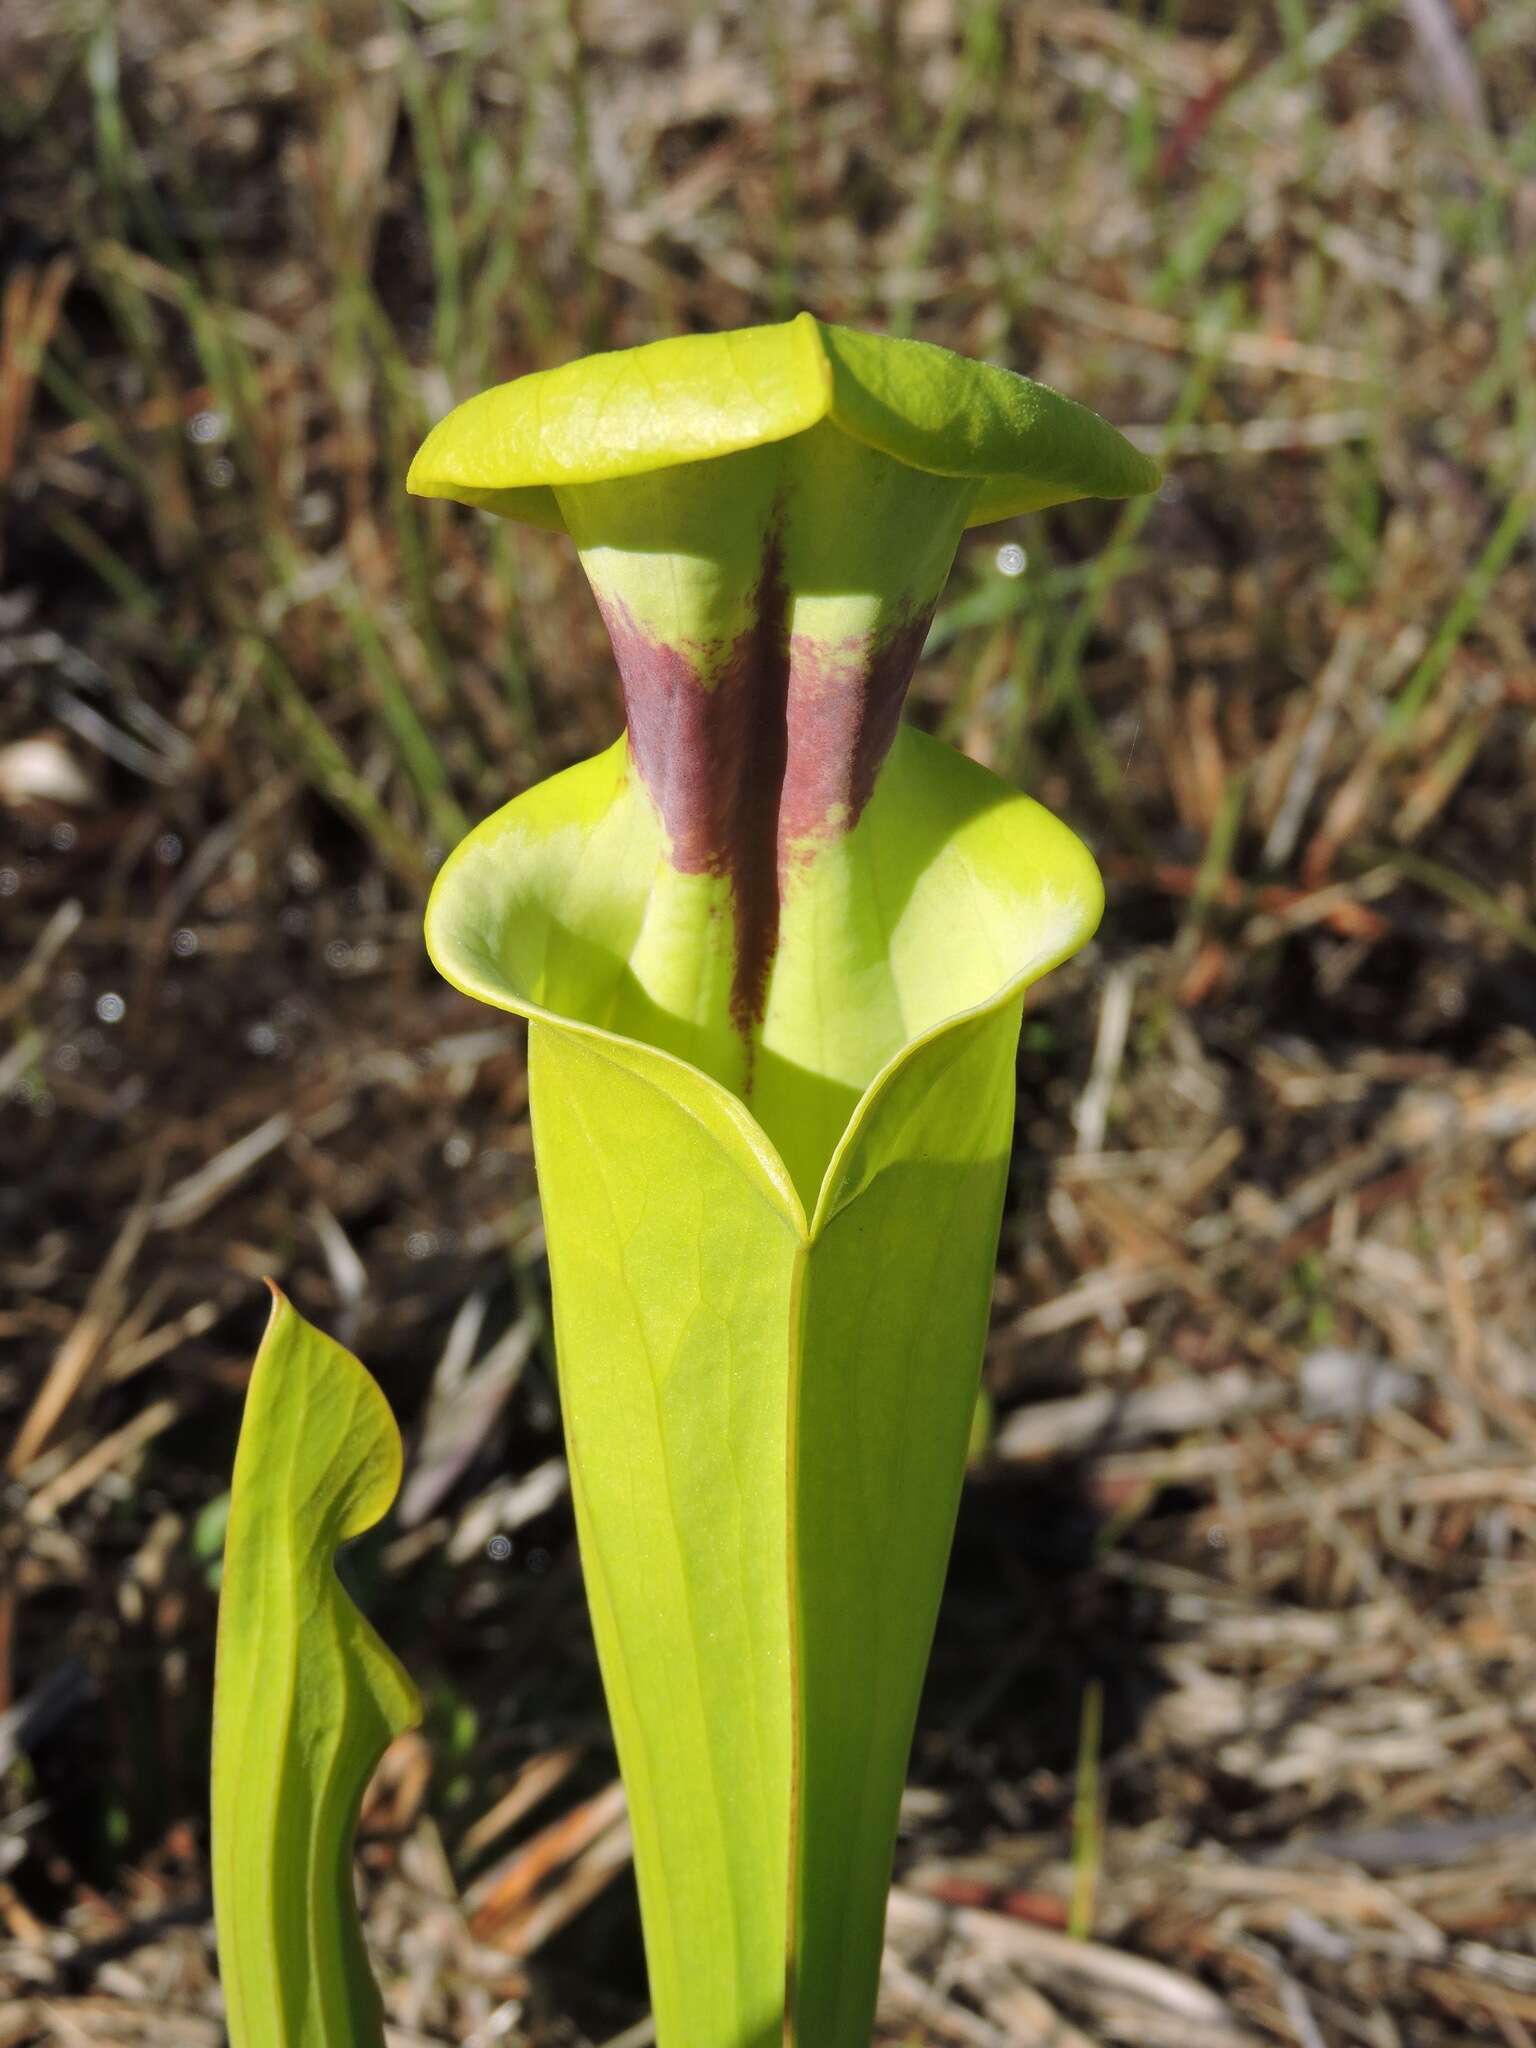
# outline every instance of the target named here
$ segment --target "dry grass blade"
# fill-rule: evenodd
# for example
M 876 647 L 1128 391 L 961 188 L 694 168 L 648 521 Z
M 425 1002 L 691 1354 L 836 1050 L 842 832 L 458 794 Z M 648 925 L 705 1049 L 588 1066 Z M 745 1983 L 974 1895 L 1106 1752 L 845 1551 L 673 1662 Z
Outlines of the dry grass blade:
M 220 1151 L 202 1167 L 175 1184 L 155 1206 L 150 1219 L 155 1230 L 176 1230 L 196 1221 L 240 1183 L 262 1160 L 285 1144 L 295 1128 L 291 1114 L 280 1110 Z
M 41 273 L 23 264 L 11 270 L 0 298 L 0 492 L 8 486 L 31 409 L 39 368 L 56 326 L 75 269 L 71 259 L 63 255 L 54 258 Z
M 1199 2030 L 1201 2039 L 1224 2037 L 1235 2043 L 1251 2039 L 1224 2001 L 1191 1978 L 1155 1962 L 1096 1943 L 1083 1941 L 979 1908 L 949 1907 L 898 1888 L 892 1897 L 890 1923 L 895 1939 L 910 1942 L 959 1936 L 982 1951 L 1009 1957 L 1044 1982 L 1089 1985 L 1096 1996 L 1132 1999 L 1154 2013 Z
M 122 1310 L 126 1280 L 154 1223 L 155 1205 L 151 1182 L 130 1209 L 90 1289 L 85 1305 L 58 1351 L 21 1424 L 7 1457 L 7 1470 L 14 1475 L 22 1474 L 47 1447 L 71 1405 L 85 1393 Z
M 543 1901 L 533 1904 L 553 1875 L 569 1864 L 571 1878 L 580 1868 L 613 1873 L 606 1852 L 589 1865 L 589 1854 L 607 1841 L 620 1862 L 628 1855 L 628 1834 L 623 1786 L 617 1781 L 551 1823 L 469 1887 L 464 1900 L 475 1936 L 523 1954 L 520 1944 L 529 1925 L 543 1926 Z M 553 1897 L 567 1897 L 564 1882 L 554 1888 Z M 623 1855 L 614 1846 L 623 1833 Z M 588 1879 L 577 1880 L 578 1893 Z
M 1128 1393 L 1100 1389 L 1059 1401 L 1033 1403 L 1009 1418 L 996 1436 L 994 1448 L 1000 1458 L 1034 1460 L 1073 1454 L 1091 1447 L 1102 1451 L 1132 1445 L 1162 1436 L 1177 1436 L 1273 1410 L 1285 1401 L 1285 1389 L 1273 1381 L 1266 1383 L 1235 1367 L 1198 1379 L 1189 1378 Z
M 465 1832 L 460 1845 L 460 1856 L 467 1858 L 476 1856 L 516 1825 L 524 1816 L 565 1781 L 580 1760 L 581 1752 L 574 1748 L 563 1748 L 533 1759 L 522 1769 L 507 1792 Z
M 84 913 L 78 899 L 68 899 L 55 910 L 44 926 L 24 963 L 7 988 L 0 989 L 0 1023 L 4 1021 L 24 1005 L 44 986 L 58 956 L 77 931 Z
M 172 1425 L 182 1413 L 179 1403 L 166 1399 L 151 1404 L 131 1422 L 97 1440 L 91 1449 L 42 1487 L 27 1501 L 26 1520 L 37 1523 L 49 1520 L 120 1463 Z

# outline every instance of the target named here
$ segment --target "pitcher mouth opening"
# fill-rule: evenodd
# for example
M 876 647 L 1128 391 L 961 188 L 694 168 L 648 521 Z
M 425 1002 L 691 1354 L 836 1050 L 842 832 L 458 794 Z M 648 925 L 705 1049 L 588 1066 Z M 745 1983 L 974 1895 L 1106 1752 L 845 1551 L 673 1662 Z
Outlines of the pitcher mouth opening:
M 625 741 L 515 800 L 471 833 L 440 872 L 427 912 L 427 947 L 438 970 L 462 992 L 505 1010 L 657 1057 L 659 1085 L 678 1068 L 702 1080 L 799 1211 L 802 1228 L 816 1215 L 832 1159 L 849 1141 L 866 1106 L 917 1047 L 972 1016 L 997 1009 L 1078 949 L 1092 933 L 1102 911 L 1102 884 L 1087 848 L 1043 808 L 942 744 L 904 726 L 852 847 L 889 885 L 891 921 L 879 974 L 880 1016 L 841 1068 L 790 1057 L 770 1015 L 749 1066 L 733 1024 L 713 1038 L 649 1000 L 631 965 L 642 947 L 650 880 L 670 875 L 656 807 L 631 769 Z M 785 948 L 805 981 L 819 965 L 795 927 Z M 620 847 L 634 858 L 625 890 L 607 849 Z M 793 877 L 787 900 L 793 917 L 803 901 Z M 683 883 L 711 887 L 715 878 L 701 875 Z

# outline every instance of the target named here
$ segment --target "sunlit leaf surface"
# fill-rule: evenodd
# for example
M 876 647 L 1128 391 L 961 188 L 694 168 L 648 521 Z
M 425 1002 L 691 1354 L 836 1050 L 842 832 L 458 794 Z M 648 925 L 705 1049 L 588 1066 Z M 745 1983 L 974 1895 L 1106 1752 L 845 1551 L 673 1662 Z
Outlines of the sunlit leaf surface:
M 379 1522 L 395 1497 L 401 1470 L 401 1440 L 383 1394 L 354 1356 L 312 1327 L 275 1288 L 272 1313 L 251 1380 L 236 1460 L 220 1602 L 213 1753 L 213 1863 L 218 1942 L 232 2048 L 382 2048 L 380 2004 L 364 1952 L 352 1887 L 352 1836 L 367 1780 L 388 1741 L 420 1718 L 416 1688 L 337 1582 L 335 1551 Z

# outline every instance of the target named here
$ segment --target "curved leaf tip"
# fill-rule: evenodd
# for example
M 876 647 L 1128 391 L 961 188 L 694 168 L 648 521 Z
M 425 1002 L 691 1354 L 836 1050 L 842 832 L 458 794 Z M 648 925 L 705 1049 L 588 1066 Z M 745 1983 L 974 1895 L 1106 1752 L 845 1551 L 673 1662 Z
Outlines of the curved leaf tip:
M 344 1592 L 333 1567 L 337 1548 L 377 1524 L 394 1500 L 403 1464 L 399 1433 L 383 1394 L 355 1357 L 304 1320 L 274 1284 L 272 1311 L 252 1374 L 236 1458 L 220 1603 L 214 1713 L 212 1814 L 215 1912 L 232 2048 L 382 2048 L 381 2006 L 366 1960 L 352 1889 L 351 1845 L 365 1786 L 388 1741 L 420 1719 L 420 1701 L 411 1679 Z

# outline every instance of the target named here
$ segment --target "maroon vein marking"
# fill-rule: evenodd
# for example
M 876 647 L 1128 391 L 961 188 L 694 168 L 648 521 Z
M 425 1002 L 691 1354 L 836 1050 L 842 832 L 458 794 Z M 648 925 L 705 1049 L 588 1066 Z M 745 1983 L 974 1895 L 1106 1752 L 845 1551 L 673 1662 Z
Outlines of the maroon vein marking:
M 824 643 L 788 631 L 789 605 L 776 538 L 769 538 L 747 628 L 728 646 L 685 650 L 653 640 L 618 599 L 599 600 L 621 677 L 633 762 L 660 810 L 678 871 L 725 876 L 736 911 L 731 1017 L 744 1040 L 761 1021 L 789 869 L 827 839 L 852 829 L 867 802 L 897 729 L 902 703 L 927 631 L 929 609 L 888 631 Z
M 929 628 L 931 606 L 880 636 L 866 633 L 827 644 L 798 633 L 791 639 L 788 714 L 788 755 L 778 814 L 777 854 L 781 878 L 798 847 L 849 830 L 857 823 L 896 735 L 905 696 Z

